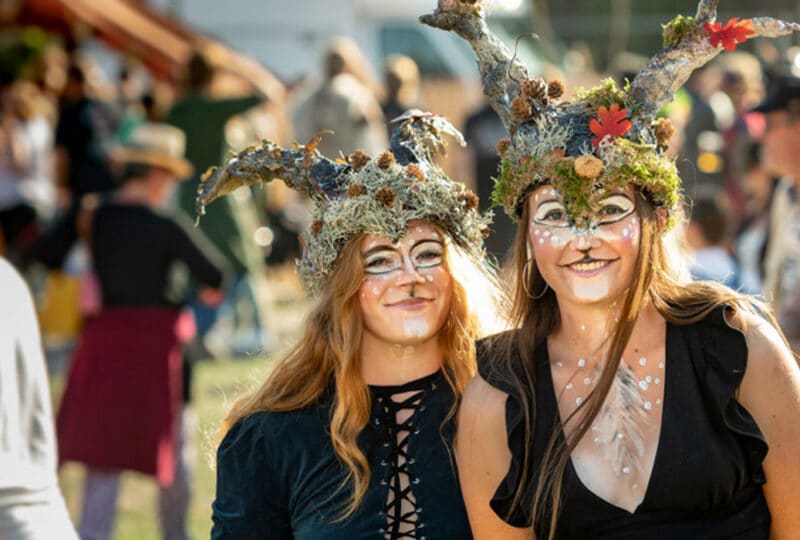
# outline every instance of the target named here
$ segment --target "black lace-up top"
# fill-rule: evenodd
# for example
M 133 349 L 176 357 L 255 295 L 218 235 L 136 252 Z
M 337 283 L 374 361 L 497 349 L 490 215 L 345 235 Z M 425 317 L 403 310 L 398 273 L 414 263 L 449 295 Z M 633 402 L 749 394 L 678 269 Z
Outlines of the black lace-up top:
M 368 490 L 355 514 L 343 521 L 335 521 L 348 499 L 349 489 L 338 489 L 348 472 L 333 450 L 329 430 L 332 394 L 301 410 L 281 413 L 259 413 L 243 419 L 232 428 L 219 447 L 217 457 L 217 496 L 213 506 L 212 539 L 296 539 L 300 540 L 369 539 L 467 539 L 471 537 L 451 450 L 454 431 L 453 419 L 443 423 L 453 401 L 453 394 L 442 373 L 434 374 L 400 386 L 371 387 L 372 411 L 369 424 L 361 434 L 358 442 L 370 465 L 371 475 Z

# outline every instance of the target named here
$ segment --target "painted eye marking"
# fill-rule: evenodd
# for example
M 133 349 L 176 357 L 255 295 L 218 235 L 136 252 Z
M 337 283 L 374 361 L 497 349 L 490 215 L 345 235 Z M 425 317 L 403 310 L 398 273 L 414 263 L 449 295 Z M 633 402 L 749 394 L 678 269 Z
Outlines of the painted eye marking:
M 390 249 L 383 249 L 385 250 L 376 251 L 364 258 L 364 270 L 366 274 L 376 275 L 387 274 L 402 267 L 402 256 L 397 252 Z
M 379 247 L 368 251 L 364 257 L 364 272 L 370 275 L 385 275 L 400 270 L 404 268 L 406 255 L 396 249 L 388 247 Z M 442 264 L 444 249 L 442 242 L 438 240 L 426 239 L 418 242 L 411 249 L 408 256 L 413 267 L 418 270 L 436 267 Z
M 597 221 L 598 225 L 602 225 L 614 223 L 627 217 L 635 211 L 635 204 L 628 196 L 621 194 L 614 194 L 600 201 L 599 206 L 599 213 Z
M 436 240 L 425 240 L 416 244 L 412 249 L 410 253 L 410 257 L 414 267 L 418 269 L 423 268 L 432 268 L 441 265 L 443 261 L 443 246 L 441 242 Z
M 536 209 L 533 219 L 533 223 L 554 227 L 565 227 L 569 226 L 569 222 L 568 215 L 563 203 L 555 200 L 543 201 Z

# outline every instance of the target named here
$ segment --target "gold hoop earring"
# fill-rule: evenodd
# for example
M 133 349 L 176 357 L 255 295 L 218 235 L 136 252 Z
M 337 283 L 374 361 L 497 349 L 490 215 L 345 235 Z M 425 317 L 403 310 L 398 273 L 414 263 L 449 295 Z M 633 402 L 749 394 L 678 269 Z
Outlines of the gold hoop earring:
M 546 281 L 545 283 L 545 287 L 538 295 L 534 296 L 531 295 L 528 288 L 528 284 L 530 280 L 530 276 L 531 268 L 530 263 L 534 261 L 534 257 L 530 257 L 526 262 L 523 267 L 523 280 L 522 287 L 528 298 L 533 300 L 537 300 L 543 297 L 546 293 L 549 287 Z

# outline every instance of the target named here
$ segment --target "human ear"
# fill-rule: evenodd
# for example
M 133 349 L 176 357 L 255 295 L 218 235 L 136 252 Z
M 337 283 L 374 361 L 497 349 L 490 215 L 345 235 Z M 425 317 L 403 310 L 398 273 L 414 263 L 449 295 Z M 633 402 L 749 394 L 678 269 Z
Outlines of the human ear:
M 658 223 L 658 228 L 659 232 L 663 232 L 666 227 L 668 216 L 666 209 L 660 207 L 655 209 L 657 217 Z

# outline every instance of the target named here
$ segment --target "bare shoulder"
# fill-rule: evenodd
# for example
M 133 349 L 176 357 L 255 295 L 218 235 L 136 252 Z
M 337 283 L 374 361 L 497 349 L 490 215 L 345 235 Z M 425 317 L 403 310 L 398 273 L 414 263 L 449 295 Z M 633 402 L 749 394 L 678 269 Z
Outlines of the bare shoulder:
M 746 369 L 739 391 L 738 399 L 752 415 L 768 440 L 772 430 L 783 431 L 779 422 L 787 413 L 796 418 L 800 411 L 800 366 L 777 328 L 768 321 L 758 315 L 744 311 L 738 311 L 725 315 L 729 324 L 743 333 L 748 348 Z
M 473 534 L 476 540 L 503 538 L 509 540 L 528 540 L 534 536 L 532 530 L 512 527 L 500 519 L 490 506 L 490 501 L 509 470 L 512 455 L 508 447 L 505 414 L 505 406 L 509 395 L 493 386 L 477 375 L 469 384 L 465 392 L 459 413 L 459 417 L 455 448 L 461 486 Z
M 508 395 L 506 393 L 490 384 L 478 374 L 469 383 L 466 388 L 461 406 L 461 415 L 472 413 L 477 413 L 479 417 L 490 416 L 492 421 L 500 419 L 504 417 L 505 405 Z
M 738 310 L 726 312 L 726 320 L 730 326 L 742 332 L 748 347 L 747 368 L 742 385 L 743 392 L 751 384 L 758 385 L 779 374 L 785 376 L 790 374 L 798 369 L 797 362 L 778 329 L 767 320 L 756 314 L 746 311 Z
M 743 332 L 748 347 L 747 366 L 740 388 L 738 400 L 752 416 L 762 433 L 769 449 L 763 463 L 766 480 L 764 491 L 772 520 L 770 538 L 777 540 L 795 538 L 800 525 L 800 469 L 796 465 L 797 456 L 800 452 L 800 423 L 796 422 L 800 414 L 800 367 L 780 333 L 772 324 L 756 315 L 741 312 L 728 318 L 729 324 Z
M 480 376 L 476 375 L 467 386 L 460 408 L 458 418 L 458 426 L 457 445 L 462 446 L 461 451 L 466 446 L 471 447 L 472 452 L 479 451 L 483 454 L 483 458 L 490 457 L 484 454 L 494 454 L 496 458 L 508 453 L 506 437 L 505 405 L 508 397 L 506 393 L 492 386 Z

